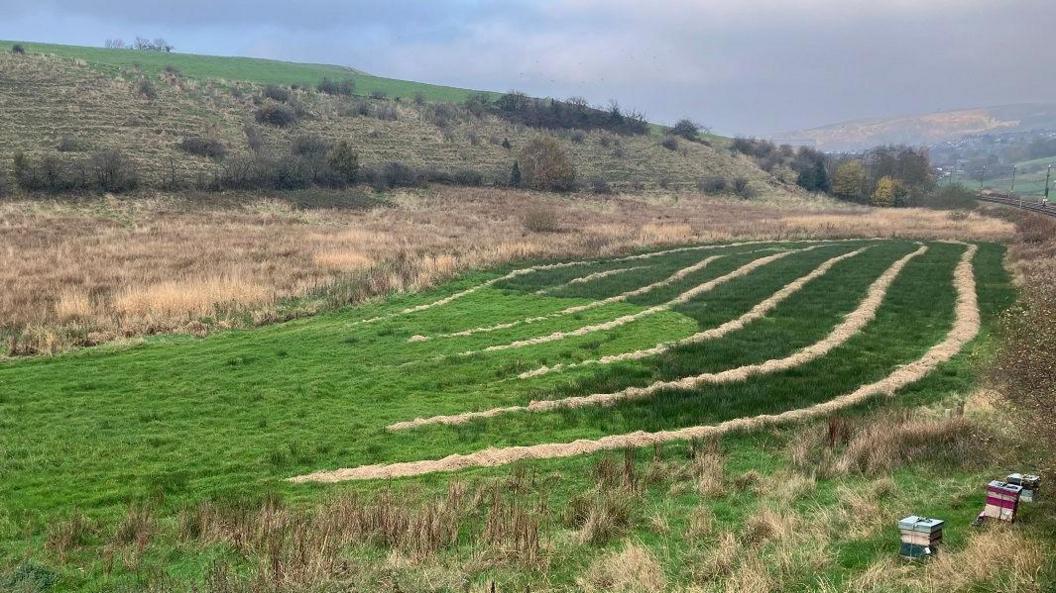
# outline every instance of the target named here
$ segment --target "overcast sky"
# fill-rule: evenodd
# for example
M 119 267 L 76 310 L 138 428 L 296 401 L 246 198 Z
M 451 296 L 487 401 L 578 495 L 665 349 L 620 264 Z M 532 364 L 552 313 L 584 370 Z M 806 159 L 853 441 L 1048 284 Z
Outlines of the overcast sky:
M 625 106 L 641 109 L 652 121 L 671 122 L 686 115 L 723 133 L 767 134 L 864 117 L 919 113 L 964 107 L 1056 99 L 1056 0 L 598 0 L 534 1 L 439 0 L 370 2 L 351 0 L 181 0 L 173 3 L 135 0 L 0 0 L 0 38 L 100 46 L 107 37 L 164 37 L 184 52 L 251 56 L 349 65 L 378 75 L 498 91 L 516 89 L 540 96 L 583 96 L 599 104 L 615 99 Z

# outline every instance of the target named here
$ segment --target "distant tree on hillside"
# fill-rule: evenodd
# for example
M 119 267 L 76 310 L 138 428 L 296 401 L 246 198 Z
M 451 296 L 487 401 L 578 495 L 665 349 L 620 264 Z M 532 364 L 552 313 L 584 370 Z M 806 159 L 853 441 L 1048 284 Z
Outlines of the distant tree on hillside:
M 793 170 L 797 172 L 797 185 L 809 191 L 816 192 L 828 192 L 832 189 L 828 169 L 829 157 L 823 153 L 814 149 L 806 147 L 802 147 L 796 152 L 791 166 Z
M 126 45 L 123 39 L 117 38 L 111 39 L 106 39 L 104 43 L 104 48 L 115 49 L 125 49 Z
M 11 49 L 11 53 L 17 55 L 24 55 L 25 51 L 24 47 L 20 44 L 14 44 Z
M 556 140 L 550 137 L 540 137 L 533 140 L 520 152 L 519 167 L 524 184 L 534 189 L 557 191 L 570 191 L 574 189 L 576 176 L 574 168 L 567 154 Z
M 137 36 L 132 45 L 133 49 L 147 51 L 155 51 L 169 53 L 175 48 L 163 38 L 158 38 L 151 40 Z
M 336 143 L 329 153 L 328 160 L 331 169 L 342 185 L 354 183 L 357 179 L 359 171 L 359 165 L 358 154 L 354 149 L 350 142 L 343 140 Z
M 853 159 L 841 163 L 836 170 L 832 180 L 832 194 L 839 198 L 855 201 L 862 201 L 866 192 L 867 177 L 864 165 L 860 160 Z
M 699 138 L 700 130 L 700 126 L 688 118 L 684 118 L 680 120 L 672 127 L 671 132 L 673 135 L 680 136 L 691 141 L 697 141 Z
M 871 205 L 878 207 L 891 207 L 895 206 L 898 195 L 901 191 L 899 182 L 891 176 L 884 176 L 879 180 L 875 189 L 871 197 Z

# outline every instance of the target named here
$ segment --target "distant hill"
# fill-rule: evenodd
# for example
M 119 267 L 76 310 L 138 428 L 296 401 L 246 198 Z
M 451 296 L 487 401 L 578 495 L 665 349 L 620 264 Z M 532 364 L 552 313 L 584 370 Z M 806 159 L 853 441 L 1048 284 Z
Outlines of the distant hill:
M 727 139 L 709 136 L 707 142 L 665 142 L 656 125 L 647 134 L 623 135 L 604 130 L 543 130 L 477 111 L 462 104 L 477 91 L 377 77 L 344 67 L 245 58 L 24 43 L 25 55 L 13 55 L 10 42 L 0 42 L 0 173 L 10 174 L 16 151 L 38 160 L 53 155 L 76 161 L 96 151 L 119 149 L 134 161 L 144 182 L 155 187 L 171 179 L 202 180 L 243 155 L 287 152 L 306 139 L 351 141 L 364 167 L 377 167 L 396 161 L 418 169 L 452 173 L 478 172 L 486 182 L 507 180 L 518 152 L 533 136 L 550 135 L 559 141 L 572 157 L 579 179 L 588 184 L 600 178 L 616 187 L 629 186 L 696 188 L 699 180 L 706 177 L 745 178 L 759 190 L 784 187 L 745 156 L 729 152 Z M 220 141 L 227 152 L 224 163 L 180 149 L 182 141 L 198 137 Z M 295 124 L 277 127 L 257 120 L 261 108 L 280 105 L 299 114 Z M 356 81 L 353 94 L 326 94 L 315 89 L 322 77 Z M 265 97 L 265 84 L 282 85 L 286 98 Z
M 819 149 L 830 151 L 859 150 L 882 144 L 928 145 L 956 139 L 966 135 L 994 132 L 1024 131 L 1041 128 L 1056 127 L 1056 103 L 1037 103 L 955 110 L 927 114 L 886 118 L 877 118 L 856 120 L 781 134 L 779 138 L 795 139 L 799 143 L 812 143 Z

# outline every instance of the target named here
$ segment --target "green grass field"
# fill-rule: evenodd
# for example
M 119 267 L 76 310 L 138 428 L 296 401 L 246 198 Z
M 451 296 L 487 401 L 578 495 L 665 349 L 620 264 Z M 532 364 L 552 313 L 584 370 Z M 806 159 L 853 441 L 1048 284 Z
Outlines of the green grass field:
M 431 101 L 461 102 L 478 91 L 425 83 L 393 79 L 370 75 L 348 67 L 320 64 L 307 64 L 255 58 L 218 56 L 122 49 L 117 49 L 10 41 L 0 41 L 0 51 L 7 52 L 18 42 L 28 53 L 45 54 L 84 61 L 90 65 L 112 74 L 118 74 L 123 71 L 137 69 L 156 76 L 169 66 L 177 68 L 183 75 L 193 79 L 212 79 L 249 82 L 261 84 L 294 85 L 313 87 L 326 77 L 336 80 L 355 80 L 356 94 L 365 95 L 380 91 L 391 97 L 413 98 L 418 94 Z
M 1049 164 L 1056 163 L 1056 157 L 1046 157 L 1016 163 L 1017 170 L 1013 192 L 1019 195 L 1041 197 L 1045 195 L 1046 170 Z M 983 187 L 991 188 L 999 191 L 1006 192 L 1013 191 L 1011 165 L 998 175 L 988 178 L 982 182 Z
M 404 590 L 446 590 L 463 577 L 478 590 L 491 578 L 516 591 L 529 586 L 567 590 L 595 559 L 633 540 L 655 552 L 669 584 L 689 585 L 716 542 L 687 535 L 696 512 L 709 513 L 712 534 L 735 532 L 772 499 L 766 486 L 781 482 L 790 462 L 786 451 L 804 427 L 791 426 L 730 434 L 720 439 L 722 495 L 680 487 L 677 477 L 642 478 L 615 533 L 583 542 L 569 534 L 586 529 L 573 510 L 602 498 L 607 466 L 641 476 L 676 463 L 694 443 L 675 442 L 626 459 L 618 451 L 408 478 L 331 484 L 293 484 L 286 479 L 318 470 L 427 459 L 497 447 L 571 441 L 642 431 L 670 430 L 810 406 L 856 389 L 918 358 L 950 330 L 956 295 L 951 278 L 965 246 L 934 242 L 896 277 L 871 323 L 828 354 L 794 369 L 727 384 L 661 392 L 635 401 L 545 413 L 518 413 L 457 425 L 390 431 L 385 426 L 403 420 L 617 390 L 784 357 L 821 339 L 854 309 L 883 270 L 919 246 L 907 241 L 850 241 L 819 244 L 759 244 L 677 252 L 632 262 L 599 261 L 515 276 L 422 311 L 400 314 L 401 310 L 447 297 L 507 272 L 476 273 L 426 294 L 411 294 L 325 316 L 201 339 L 161 336 L 141 345 L 92 349 L 57 357 L 0 364 L 0 570 L 0 576 L 30 561 L 56 575 L 63 590 L 98 591 L 163 585 L 181 591 L 198 582 L 220 591 L 217 565 L 234 567 L 223 578 L 247 578 L 288 561 L 188 526 L 189 511 L 206 502 L 241 516 L 263 504 L 301 512 L 345 495 L 362 502 L 396 496 L 402 509 L 416 508 L 465 484 L 482 492 L 445 544 L 386 576 Z M 942 464 L 920 461 L 898 467 L 875 513 L 879 528 L 832 535 L 825 563 L 797 565 L 780 575 L 784 590 L 816 590 L 821 581 L 845 588 L 867 566 L 897 554 L 896 515 L 919 513 L 947 518 L 950 550 L 965 548 L 974 535 L 967 524 L 982 505 L 982 484 L 1006 468 L 984 456 Z M 887 410 L 956 405 L 975 387 L 977 366 L 991 351 L 994 320 L 1014 299 L 998 245 L 981 245 L 973 263 L 984 329 L 967 349 L 892 400 L 873 400 L 844 413 L 851 422 Z M 659 356 L 520 379 L 515 375 L 545 364 L 580 361 L 654 346 L 736 318 L 828 259 L 864 247 L 868 249 L 805 285 L 762 318 L 720 339 L 676 348 Z M 587 326 L 641 311 L 771 253 L 766 247 L 803 249 L 679 305 L 608 331 L 496 352 L 478 352 L 485 347 Z M 849 489 L 876 489 L 875 476 L 818 474 L 807 490 L 784 501 L 781 512 L 809 513 L 846 504 Z M 373 568 L 391 561 L 399 542 L 369 538 L 338 544 L 336 554 L 364 579 L 382 578 Z M 520 557 L 524 541 L 501 535 L 496 517 L 504 499 L 514 514 L 538 530 L 544 561 Z M 567 307 L 609 297 L 664 279 L 712 254 L 723 257 L 656 290 L 574 314 L 556 314 Z M 546 320 L 462 337 L 436 337 L 441 334 L 550 314 Z M 589 274 L 634 265 L 642 268 L 536 295 L 536 291 Z M 127 536 L 130 510 L 150 508 L 148 539 Z M 1026 519 L 1024 530 L 1051 528 Z

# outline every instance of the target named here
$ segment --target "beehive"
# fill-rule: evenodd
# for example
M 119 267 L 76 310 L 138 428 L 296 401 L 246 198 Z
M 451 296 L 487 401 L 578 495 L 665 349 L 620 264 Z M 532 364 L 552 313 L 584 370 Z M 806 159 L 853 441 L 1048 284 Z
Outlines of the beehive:
M 1028 474 L 1012 473 L 1006 479 L 1007 483 L 1018 485 L 1022 487 L 1020 494 L 1020 501 L 1030 503 L 1034 502 L 1037 498 L 1040 485 L 1040 476 L 1032 474 Z
M 909 559 L 916 559 L 932 555 L 937 552 L 937 544 L 941 542 L 944 520 L 930 518 L 914 515 L 899 520 L 899 526 L 901 537 L 900 556 Z
M 986 504 L 980 517 L 988 517 L 1010 522 L 1015 520 L 1022 489 L 1021 486 L 993 479 L 987 486 Z

